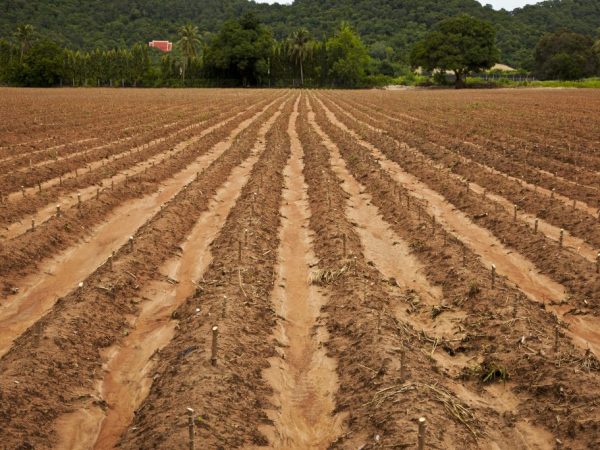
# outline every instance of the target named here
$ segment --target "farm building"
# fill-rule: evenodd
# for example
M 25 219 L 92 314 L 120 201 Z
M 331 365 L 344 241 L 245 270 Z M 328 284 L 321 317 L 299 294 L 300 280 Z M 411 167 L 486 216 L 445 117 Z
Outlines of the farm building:
M 149 43 L 149 47 L 157 48 L 158 49 L 164 52 L 170 52 L 172 49 L 172 42 L 168 41 L 162 41 L 154 40 L 150 42 Z

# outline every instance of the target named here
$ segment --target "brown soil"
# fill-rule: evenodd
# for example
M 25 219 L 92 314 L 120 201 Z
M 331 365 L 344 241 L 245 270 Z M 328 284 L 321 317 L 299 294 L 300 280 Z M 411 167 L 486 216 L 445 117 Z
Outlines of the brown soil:
M 600 97 L 591 92 L 553 91 L 441 92 L 61 89 L 39 90 L 0 89 L 0 225 L 0 423 L 1 449 L 189 448 L 190 424 L 196 448 L 363 448 L 416 448 L 419 417 L 426 418 L 425 448 L 537 449 L 600 447 L 600 385 L 599 278 L 595 257 L 600 246 L 598 124 Z M 212 326 L 218 326 L 216 362 L 212 363 Z M 558 241 L 561 227 L 565 231 L 562 249 Z

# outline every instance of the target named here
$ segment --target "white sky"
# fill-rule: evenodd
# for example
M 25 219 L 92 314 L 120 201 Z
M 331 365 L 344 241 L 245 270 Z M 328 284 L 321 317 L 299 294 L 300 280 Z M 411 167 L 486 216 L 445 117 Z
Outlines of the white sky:
M 509 10 L 512 10 L 518 7 L 521 7 L 527 4 L 533 4 L 539 2 L 536 0 L 477 0 L 483 4 L 491 3 L 493 7 L 498 10 L 502 8 Z M 255 0 L 256 2 L 261 3 L 274 3 L 287 4 L 292 3 L 292 0 Z

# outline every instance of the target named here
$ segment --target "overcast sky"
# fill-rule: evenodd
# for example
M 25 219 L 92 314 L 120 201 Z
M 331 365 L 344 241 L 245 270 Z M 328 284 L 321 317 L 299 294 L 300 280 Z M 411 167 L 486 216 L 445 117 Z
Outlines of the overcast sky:
M 539 2 L 535 0 L 477 0 L 484 4 L 492 4 L 494 8 L 498 10 L 502 8 L 509 10 L 529 4 L 533 4 Z M 260 3 L 275 3 L 275 0 L 254 0 Z M 292 0 L 279 0 L 276 2 L 281 4 L 288 3 L 292 3 Z

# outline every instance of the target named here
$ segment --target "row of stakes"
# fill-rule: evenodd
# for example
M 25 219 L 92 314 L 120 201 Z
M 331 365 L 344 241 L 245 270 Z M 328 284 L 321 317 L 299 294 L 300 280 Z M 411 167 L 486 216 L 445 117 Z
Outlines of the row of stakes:
M 21 185 L 21 192 L 23 197 L 26 197 L 26 189 L 24 185 Z M 42 183 L 38 181 L 37 184 L 38 188 L 38 192 L 41 193 L 42 191 Z M 59 185 L 62 186 L 63 176 L 62 173 L 59 177 Z M 74 171 L 75 177 L 76 179 L 78 176 L 78 171 L 77 167 Z M 88 172 L 92 173 L 92 167 L 90 164 L 88 167 Z M 111 188 L 115 187 L 114 186 L 114 180 L 111 179 Z M 125 184 L 127 184 L 128 178 L 128 174 L 125 177 Z M 105 166 L 105 161 L 106 160 L 102 159 L 102 166 Z M 152 166 L 155 166 L 155 161 L 152 161 Z M 146 173 L 147 169 L 146 167 L 143 172 Z M 130 155 L 132 152 L 130 149 L 129 151 Z

